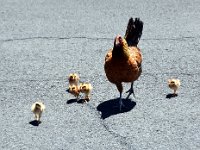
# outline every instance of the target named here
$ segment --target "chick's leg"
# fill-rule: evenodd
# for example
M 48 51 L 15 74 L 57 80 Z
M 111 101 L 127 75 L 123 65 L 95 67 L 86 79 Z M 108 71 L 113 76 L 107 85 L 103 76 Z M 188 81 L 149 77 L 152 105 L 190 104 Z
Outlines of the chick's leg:
M 88 91 L 85 95 L 85 101 L 88 102 L 89 102 L 90 98 L 89 93 Z
M 39 115 L 40 114 L 36 113 L 35 117 L 38 122 L 39 119 Z
M 129 93 L 127 97 L 126 98 L 127 100 L 132 93 L 135 98 L 135 95 L 133 87 L 134 83 L 134 82 L 131 83 L 131 88 L 125 93 Z
M 42 115 L 40 111 L 38 118 L 38 122 L 40 122 L 41 115 Z
M 79 95 L 76 95 L 76 101 L 79 101 Z
M 174 91 L 173 95 L 176 96 L 177 96 L 176 89 L 174 89 Z
M 37 120 L 37 114 L 34 115 L 35 120 Z
M 116 83 L 117 88 L 120 93 L 119 101 L 119 105 L 120 113 L 123 106 L 124 108 L 124 105 L 122 101 L 122 92 L 123 90 L 122 83 L 118 83 L 117 85 Z

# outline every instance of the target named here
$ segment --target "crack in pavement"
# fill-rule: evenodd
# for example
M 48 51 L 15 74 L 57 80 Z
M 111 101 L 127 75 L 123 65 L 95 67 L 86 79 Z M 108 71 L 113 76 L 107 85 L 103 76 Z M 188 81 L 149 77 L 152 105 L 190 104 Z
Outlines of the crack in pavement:
M 163 72 L 159 73 L 156 73 L 152 74 L 154 73 L 143 72 L 142 75 L 145 76 L 151 76 L 155 78 L 158 78 L 158 75 L 180 75 L 189 76 L 193 76 L 200 75 L 200 73 L 199 72 L 191 73 L 173 73 L 169 72 L 161 73 Z
M 101 122 L 106 131 L 110 133 L 113 137 L 117 138 L 117 142 L 118 140 L 120 144 L 126 147 L 128 148 L 126 149 L 133 149 L 131 145 L 127 142 L 127 137 L 125 137 L 121 135 L 120 134 L 113 131 L 109 129 L 108 124 L 107 126 L 103 120 L 102 122 Z
M 110 130 L 108 125 L 106 125 L 105 121 L 101 119 L 100 122 L 101 124 L 107 132 L 113 136 L 120 144 L 124 146 L 129 150 L 129 149 L 134 150 L 132 146 L 127 142 L 127 137 L 125 137 L 121 135 L 120 134 L 115 132 L 111 130 Z M 99 118 L 99 112 L 95 110 L 97 109 L 90 104 L 86 105 L 93 111 L 97 113 L 94 114 Z
M 23 79 L 9 80 L 1 80 L 0 83 L 14 82 L 46 82 L 51 81 L 58 82 L 63 81 L 63 78 L 53 79 L 49 79 L 51 78 L 47 79 Z
M 63 78 L 58 78 L 56 79 L 51 78 L 47 79 L 24 79 L 8 80 L 0 80 L 0 83 L 13 82 L 40 82 L 55 81 L 53 82 L 60 81 L 58 82 L 63 81 Z M 172 73 L 168 72 L 164 73 L 157 73 L 153 74 L 153 73 L 144 72 L 143 71 L 142 76 L 151 76 L 155 78 L 157 81 L 158 79 L 158 75 L 180 75 L 189 76 L 193 76 L 200 75 L 200 73 L 196 72 L 197 73 Z M 79 81 L 82 82 L 84 81 Z
M 64 40 L 77 39 L 81 39 L 96 40 L 113 40 L 113 38 L 99 37 L 90 37 L 82 36 L 62 37 L 52 37 L 54 36 L 47 37 L 39 36 L 37 37 L 32 37 L 18 38 L 8 39 L 4 39 L 0 40 L 2 42 L 6 42 L 19 41 L 32 40 L 37 39 L 52 40 Z
M 115 38 L 103 37 L 95 37 L 79 36 L 63 37 L 43 36 L 38 36 L 34 37 L 29 37 L 19 38 L 1 39 L 0 42 L 6 42 L 19 41 L 32 40 L 36 39 L 51 40 L 62 40 L 79 39 L 96 40 L 112 40 Z M 199 39 L 200 37 L 200 36 L 182 36 L 184 37 L 180 37 L 168 38 L 167 37 L 161 38 L 144 38 L 140 40 L 149 41 L 162 41 L 164 40 L 181 41 L 189 39 Z
M 161 38 L 147 38 L 142 40 L 147 40 L 152 41 L 150 40 L 155 41 L 163 41 L 165 40 L 170 41 L 168 40 L 175 41 L 181 41 L 189 39 L 199 39 L 200 37 L 200 36 L 195 36 L 197 37 L 193 36 L 184 36 L 180 37 L 168 38 L 167 37 Z

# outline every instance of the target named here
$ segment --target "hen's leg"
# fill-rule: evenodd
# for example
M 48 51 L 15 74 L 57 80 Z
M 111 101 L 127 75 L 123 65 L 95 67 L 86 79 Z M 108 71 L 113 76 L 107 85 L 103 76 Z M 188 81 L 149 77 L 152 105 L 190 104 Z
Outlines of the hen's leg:
M 117 88 L 120 93 L 119 101 L 119 105 L 120 113 L 123 106 L 124 108 L 124 105 L 122 99 L 122 94 L 123 88 L 121 83 L 117 84 L 116 83 Z
M 120 93 L 119 104 L 119 108 L 121 113 L 122 107 L 125 107 L 124 103 L 123 105 L 122 97 L 122 93 Z
M 127 97 L 126 98 L 127 100 L 132 93 L 135 98 L 135 95 L 133 87 L 134 82 L 131 83 L 131 88 L 125 93 L 129 93 Z

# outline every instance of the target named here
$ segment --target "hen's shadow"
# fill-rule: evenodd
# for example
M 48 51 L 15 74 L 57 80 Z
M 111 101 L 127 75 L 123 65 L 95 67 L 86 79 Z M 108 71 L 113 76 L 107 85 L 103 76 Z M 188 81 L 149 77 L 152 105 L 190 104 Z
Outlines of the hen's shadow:
M 103 102 L 97 106 L 97 110 L 101 112 L 101 118 L 104 119 L 105 119 L 113 115 L 115 115 L 121 113 L 127 112 L 131 110 L 136 106 L 136 102 L 135 102 L 130 99 L 122 99 L 123 103 L 125 107 L 122 107 L 122 109 L 120 112 L 119 105 L 119 98 L 115 99 L 113 99 Z
M 39 126 L 40 123 L 41 125 L 41 121 L 40 121 L 35 120 L 31 121 L 28 123 L 34 126 Z
M 168 94 L 167 93 L 166 98 L 170 99 L 171 98 L 179 96 L 176 94 L 170 94 L 172 93 Z

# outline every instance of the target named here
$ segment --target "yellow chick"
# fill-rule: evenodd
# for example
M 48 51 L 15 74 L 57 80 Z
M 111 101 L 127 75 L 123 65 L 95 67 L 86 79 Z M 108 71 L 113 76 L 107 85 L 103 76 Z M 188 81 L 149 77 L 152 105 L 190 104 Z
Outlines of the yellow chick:
M 178 94 L 176 93 L 180 86 L 180 80 L 178 79 L 169 79 L 168 81 L 168 85 L 170 89 L 174 90 L 174 94 L 173 92 L 174 95 Z
M 79 98 L 80 90 L 79 86 L 73 85 L 69 86 L 69 88 L 67 90 L 67 92 L 75 96 L 78 101 Z
M 85 94 L 85 102 L 88 102 L 90 99 L 90 97 L 92 89 L 93 89 L 91 84 L 89 83 L 81 83 L 80 86 L 80 92 Z
M 45 108 L 45 105 L 41 102 L 35 102 L 31 107 L 31 111 L 34 113 L 35 117 L 36 120 L 39 121 L 40 121 L 41 116 Z
M 73 73 L 74 74 L 70 74 L 68 78 L 69 84 L 70 86 L 75 85 L 77 86 L 79 82 L 79 76 L 77 74 Z

